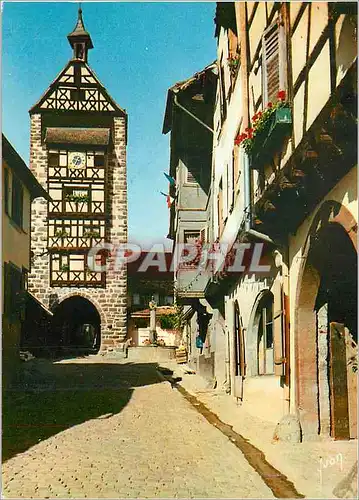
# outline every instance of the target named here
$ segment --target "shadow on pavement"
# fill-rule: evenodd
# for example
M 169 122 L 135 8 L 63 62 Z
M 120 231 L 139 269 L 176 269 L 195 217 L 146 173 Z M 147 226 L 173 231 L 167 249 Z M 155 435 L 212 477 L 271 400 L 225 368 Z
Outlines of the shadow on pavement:
M 135 388 L 162 382 L 156 371 L 157 363 L 118 363 L 109 361 L 90 362 L 78 360 L 71 362 L 58 363 L 47 360 L 37 359 L 24 364 L 19 376 L 9 389 L 3 391 L 2 422 L 2 457 L 3 463 L 18 453 L 22 453 L 39 442 L 46 439 L 71 427 L 101 416 L 117 414 L 128 404 Z

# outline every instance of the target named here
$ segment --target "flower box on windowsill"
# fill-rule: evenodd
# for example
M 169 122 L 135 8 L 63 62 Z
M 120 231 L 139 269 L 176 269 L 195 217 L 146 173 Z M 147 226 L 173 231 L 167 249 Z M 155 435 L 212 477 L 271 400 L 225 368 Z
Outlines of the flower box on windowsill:
M 291 108 L 284 106 L 286 107 L 278 107 L 274 112 L 262 130 L 256 134 L 253 146 L 251 152 L 251 167 L 254 169 L 260 169 L 273 155 L 273 154 L 279 151 L 285 138 L 289 136 L 292 126 L 292 119 Z

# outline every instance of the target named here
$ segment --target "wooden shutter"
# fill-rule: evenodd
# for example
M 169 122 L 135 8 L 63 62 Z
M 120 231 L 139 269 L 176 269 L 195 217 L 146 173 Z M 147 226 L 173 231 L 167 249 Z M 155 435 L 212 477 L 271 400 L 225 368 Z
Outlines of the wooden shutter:
M 279 43 L 280 39 L 279 34 L 279 25 L 276 23 L 267 29 L 263 36 L 263 91 L 264 108 L 268 102 L 277 100 L 276 99 L 277 94 L 280 89 L 280 50 Z
M 228 204 L 229 198 L 229 182 L 228 178 L 229 170 L 228 162 L 225 166 L 223 173 L 223 181 L 222 185 L 223 193 L 223 219 L 226 219 L 228 212 L 229 208 Z
M 24 206 L 24 193 L 22 185 L 20 183 L 19 190 L 19 225 L 22 229 L 23 228 L 23 224 Z
M 23 188 L 21 182 L 17 177 L 13 176 L 12 191 L 12 205 L 11 216 L 14 222 L 22 229 L 23 223 L 23 212 L 24 208 L 23 203 Z
M 228 172 L 227 176 L 228 188 L 228 213 L 232 213 L 231 212 L 233 208 L 234 200 L 234 169 L 233 154 L 233 150 L 232 153 L 232 157 L 230 162 L 228 165 Z
M 236 33 L 230 28 L 228 30 L 228 42 L 229 54 L 230 56 L 234 56 L 238 55 L 238 38 Z
M 4 173 L 4 200 L 5 208 L 4 206 L 5 213 L 9 215 L 9 193 L 10 189 L 9 176 L 9 172 L 8 168 L 5 168 Z
M 226 120 L 227 114 L 227 96 L 225 82 L 225 78 L 223 66 L 225 63 L 224 64 L 223 59 L 222 57 L 220 64 L 220 87 L 221 91 L 220 95 L 221 101 L 221 117 L 222 123 Z
M 358 387 L 358 372 L 354 370 L 354 365 L 353 360 L 357 360 L 358 352 L 358 346 L 353 337 L 347 328 L 345 328 L 345 335 L 347 367 L 347 376 L 348 398 L 349 427 L 350 431 L 350 439 L 357 439 L 358 435 L 358 407 L 357 403 Z
M 343 439 L 349 439 L 350 435 L 349 428 L 348 403 L 347 380 L 346 352 L 345 335 L 345 329 L 343 324 L 332 322 L 330 325 L 330 391 L 331 395 L 330 399 L 331 411 L 331 436 L 338 440 Z
M 274 281 L 273 290 L 274 301 L 273 306 L 273 333 L 274 355 L 274 371 L 275 375 L 280 375 L 280 376 L 284 374 L 283 367 L 283 336 L 284 330 L 283 326 L 284 321 L 283 308 L 282 285 L 278 279 Z
M 220 237 L 222 232 L 223 226 L 223 197 L 222 180 L 219 187 L 218 202 L 218 223 L 219 235 Z

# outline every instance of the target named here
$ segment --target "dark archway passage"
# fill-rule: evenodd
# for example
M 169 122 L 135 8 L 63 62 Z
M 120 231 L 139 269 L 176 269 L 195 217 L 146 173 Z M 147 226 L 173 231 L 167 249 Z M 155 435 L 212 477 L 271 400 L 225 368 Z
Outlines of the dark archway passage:
M 101 320 L 100 315 L 95 306 L 87 299 L 81 296 L 74 296 L 68 298 L 61 302 L 54 313 L 51 330 L 53 340 L 59 353 L 70 353 L 83 354 L 96 353 L 100 349 L 101 339 Z
M 346 227 L 335 221 L 331 222 L 324 219 L 311 234 L 310 245 L 300 286 L 297 317 L 298 362 L 297 366 L 298 394 L 298 401 L 304 438 L 312 434 L 329 435 L 335 439 L 346 439 L 356 437 L 357 413 L 356 407 L 357 377 L 355 366 L 357 358 L 357 253 Z
M 319 272 L 321 279 L 315 309 L 318 310 L 323 304 L 328 303 L 328 312 L 329 322 L 338 322 L 343 324 L 350 332 L 355 342 L 357 341 L 357 255 L 353 245 L 344 228 L 340 224 L 334 223 L 330 223 L 319 231 L 315 236 L 311 251 L 311 257 L 313 265 Z

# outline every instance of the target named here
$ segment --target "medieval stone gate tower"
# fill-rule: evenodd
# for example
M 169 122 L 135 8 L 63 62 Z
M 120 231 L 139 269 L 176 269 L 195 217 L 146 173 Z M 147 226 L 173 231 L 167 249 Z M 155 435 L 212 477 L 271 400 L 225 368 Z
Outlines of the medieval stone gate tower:
M 80 8 L 76 28 L 67 37 L 73 51 L 73 57 L 30 111 L 31 125 L 30 168 L 38 180 L 51 196 L 52 202 L 41 200 L 34 201 L 32 211 L 32 272 L 29 278 L 29 291 L 47 308 L 54 313 L 62 308 L 64 318 L 74 322 L 91 323 L 97 317 L 98 345 L 103 350 L 116 348 L 124 340 L 126 333 L 126 318 L 127 284 L 126 269 L 114 270 L 113 266 L 106 272 L 93 272 L 88 252 L 91 247 L 108 242 L 116 245 L 127 241 L 127 193 L 126 170 L 127 113 L 114 102 L 87 63 L 88 51 L 93 48 L 91 37 L 85 29 Z M 102 254 L 102 262 L 115 257 Z

